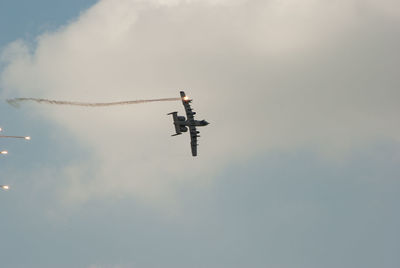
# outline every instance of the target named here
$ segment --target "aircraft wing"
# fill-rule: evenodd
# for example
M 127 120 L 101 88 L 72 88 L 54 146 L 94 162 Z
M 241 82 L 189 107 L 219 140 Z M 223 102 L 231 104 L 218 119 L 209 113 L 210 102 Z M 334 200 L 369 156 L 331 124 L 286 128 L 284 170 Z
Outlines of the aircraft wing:
M 197 113 L 193 111 L 190 105 L 191 101 L 182 90 L 180 93 L 182 100 L 183 106 L 184 106 L 187 117 L 187 121 L 190 123 L 189 126 L 191 141 L 191 146 L 192 156 L 197 156 L 197 142 L 198 132 L 195 125 L 194 115 Z
M 193 112 L 193 111 L 190 105 L 190 104 L 192 100 L 189 99 L 183 91 L 180 92 L 180 93 L 182 100 L 183 106 L 184 106 L 188 121 L 194 121 L 194 115 L 197 113 Z
M 191 146 L 192 156 L 197 156 L 197 136 L 198 132 L 195 126 L 190 126 L 189 128 L 190 132 L 191 142 Z

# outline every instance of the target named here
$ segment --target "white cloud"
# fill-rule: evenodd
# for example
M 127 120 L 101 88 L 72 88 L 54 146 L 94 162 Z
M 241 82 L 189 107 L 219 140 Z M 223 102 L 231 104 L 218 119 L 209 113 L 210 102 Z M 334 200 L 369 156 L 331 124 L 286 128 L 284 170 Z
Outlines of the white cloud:
M 165 114 L 171 111 L 182 111 L 181 103 L 163 103 L 104 109 L 31 106 L 37 113 L 73 134 L 82 145 L 91 150 L 92 158 L 86 163 L 64 169 L 71 182 L 67 196 L 72 200 L 84 200 L 93 196 L 134 194 L 138 199 L 158 203 L 172 200 L 175 184 L 191 180 L 210 177 L 228 162 L 238 160 L 267 149 L 292 149 L 312 146 L 318 151 L 337 154 L 375 139 L 400 139 L 400 129 L 398 123 L 398 65 L 397 46 L 400 39 L 392 34 L 397 28 L 383 20 L 376 24 L 376 18 L 385 14 L 361 12 L 357 1 L 190 1 L 153 1 L 103 0 L 82 14 L 80 18 L 54 32 L 39 36 L 33 52 L 21 40 L 12 44 L 3 52 L 3 58 L 8 64 L 2 74 L 3 95 L 10 97 L 21 96 L 87 101 L 107 101 L 178 96 L 178 90 L 184 89 L 195 98 L 193 105 L 199 116 L 210 121 L 211 125 L 202 130 L 198 159 L 190 158 L 189 137 L 169 138 L 173 131 L 171 120 Z M 367 6 L 381 6 L 376 2 Z
M 384 0 L 380 1 L 374 0 L 368 0 L 364 2 L 360 0 L 359 4 L 363 7 L 369 9 L 371 9 L 370 12 L 381 12 L 386 16 L 392 19 L 396 19 L 396 20 L 400 19 L 400 5 L 398 1 L 394 0 Z

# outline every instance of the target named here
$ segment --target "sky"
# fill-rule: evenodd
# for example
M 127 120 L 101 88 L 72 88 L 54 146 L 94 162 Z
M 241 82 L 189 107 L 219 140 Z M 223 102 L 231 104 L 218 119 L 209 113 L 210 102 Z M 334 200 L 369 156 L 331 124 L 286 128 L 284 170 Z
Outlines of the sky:
M 1 0 L 0 5 L 0 123 L 5 135 L 30 135 L 32 141 L 0 139 L 0 147 L 10 152 L 2 158 L 0 184 L 10 184 L 10 191 L 0 191 L 1 221 L 0 258 L 4 267 L 156 268 L 161 267 L 273 267 L 286 268 L 319 267 L 398 267 L 400 263 L 400 217 L 397 212 L 400 204 L 400 159 L 399 90 L 400 4 L 393 0 L 345 0 L 331 1 L 301 0 L 124 0 L 22 1 Z M 54 106 L 26 103 L 17 108 L 7 105 L 6 99 L 18 97 L 44 98 L 73 101 L 96 102 L 179 97 L 179 90 L 184 90 L 192 99 L 197 119 L 205 119 L 211 124 L 201 130 L 197 158 L 191 156 L 188 134 L 170 138 L 174 131 L 169 112 L 184 112 L 181 102 L 166 102 L 99 108 Z

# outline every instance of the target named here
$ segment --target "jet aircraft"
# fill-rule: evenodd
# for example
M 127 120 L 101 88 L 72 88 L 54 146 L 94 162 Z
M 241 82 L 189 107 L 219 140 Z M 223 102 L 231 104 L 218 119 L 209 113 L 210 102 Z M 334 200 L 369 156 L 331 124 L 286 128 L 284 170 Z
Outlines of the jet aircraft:
M 197 113 L 192 110 L 190 104 L 192 101 L 185 93 L 184 91 L 180 91 L 180 93 L 183 105 L 184 106 L 187 118 L 178 115 L 178 112 L 172 112 L 167 115 L 173 115 L 173 125 L 174 123 L 176 133 L 171 136 L 181 135 L 183 132 L 187 132 L 189 128 L 189 131 L 191 139 L 191 146 L 192 156 L 197 156 L 197 138 L 200 137 L 199 132 L 195 127 L 205 126 L 209 124 L 206 120 L 195 120 L 193 116 Z

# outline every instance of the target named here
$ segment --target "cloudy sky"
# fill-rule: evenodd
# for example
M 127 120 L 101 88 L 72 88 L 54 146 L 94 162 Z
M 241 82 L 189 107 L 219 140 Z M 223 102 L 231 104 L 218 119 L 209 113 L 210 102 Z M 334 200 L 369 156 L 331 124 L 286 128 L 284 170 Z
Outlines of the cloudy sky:
M 400 267 L 400 177 L 400 52 L 400 4 L 394 0 L 102 0 L 50 1 L 0 0 L 0 123 L 6 135 L 32 135 L 31 141 L 1 139 L 0 147 L 9 151 L 9 155 L 2 157 L 0 184 L 9 184 L 12 190 L 0 192 L 1 228 L 0 251 L 1 267 L 157 268 L 162 267 L 275 267 L 279 268 L 340 267 Z M 169 102 L 99 108 L 52 106 L 26 103 L 15 109 L 4 101 L 9 98 L 30 97 L 95 102 L 178 97 L 181 89 L 192 97 L 197 117 L 209 121 L 210 125 L 202 129 L 197 158 L 191 158 L 188 134 L 171 138 L 174 131 L 171 118 L 165 114 L 174 111 L 184 112 L 180 102 Z

